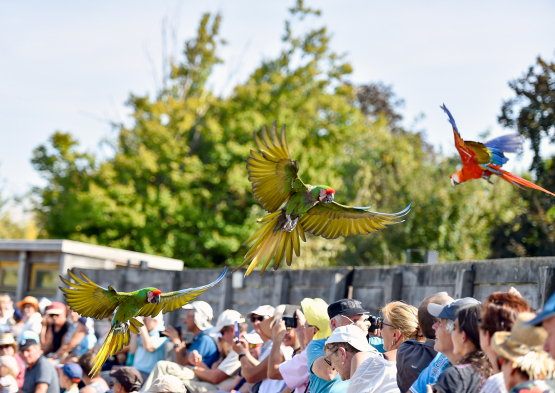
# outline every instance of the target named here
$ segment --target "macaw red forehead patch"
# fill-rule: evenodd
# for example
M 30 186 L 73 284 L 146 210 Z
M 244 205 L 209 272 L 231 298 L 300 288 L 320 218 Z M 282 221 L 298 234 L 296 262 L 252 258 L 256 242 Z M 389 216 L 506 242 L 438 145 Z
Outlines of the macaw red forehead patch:
M 335 190 L 331 188 L 330 188 L 326 190 L 326 194 L 334 194 L 335 192 Z
M 156 290 L 152 291 L 152 294 L 156 296 L 156 295 L 160 295 L 162 292 L 159 290 Z

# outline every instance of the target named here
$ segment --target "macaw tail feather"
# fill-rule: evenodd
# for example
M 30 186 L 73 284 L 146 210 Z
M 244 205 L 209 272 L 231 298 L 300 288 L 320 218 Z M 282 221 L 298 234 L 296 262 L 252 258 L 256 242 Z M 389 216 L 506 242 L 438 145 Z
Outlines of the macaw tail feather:
M 496 168 L 495 170 L 489 169 L 494 173 L 500 177 L 504 180 L 518 187 L 523 186 L 534 189 L 539 190 L 551 195 L 555 196 L 555 194 L 529 181 L 504 170 Z
M 136 324 L 142 325 L 143 324 L 133 319 L 131 319 L 132 323 L 129 324 L 129 329 L 125 328 L 120 328 L 116 326 L 112 327 L 102 346 L 94 359 L 94 366 L 89 374 L 90 377 L 94 376 L 102 367 L 108 357 L 113 356 L 115 352 L 121 350 L 124 346 L 129 344 L 130 336 L 130 331 L 136 330 L 138 331 Z
M 243 243 L 244 246 L 256 240 L 246 255 L 244 261 L 234 270 L 237 270 L 250 262 L 250 264 L 244 276 L 249 275 L 258 264 L 262 262 L 261 276 L 264 272 L 274 256 L 274 270 L 277 270 L 284 257 L 285 257 L 287 265 L 291 265 L 294 251 L 297 256 L 300 256 L 300 240 L 306 242 L 306 238 L 301 223 L 297 222 L 295 228 L 290 232 L 283 230 L 283 223 L 286 221 L 284 211 L 280 210 L 258 220 L 258 222 L 264 224 L 259 230 Z

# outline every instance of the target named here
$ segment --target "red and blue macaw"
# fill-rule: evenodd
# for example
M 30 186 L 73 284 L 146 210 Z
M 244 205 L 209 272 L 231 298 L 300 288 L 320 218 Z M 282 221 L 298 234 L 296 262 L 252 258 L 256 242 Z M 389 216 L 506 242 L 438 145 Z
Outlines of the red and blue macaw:
M 520 188 L 527 187 L 539 190 L 554 196 L 555 194 L 527 180 L 501 169 L 502 166 L 510 160 L 503 153 L 517 153 L 522 147 L 522 140 L 519 134 L 504 135 L 484 143 L 463 140 L 459 132 L 453 117 L 444 104 L 441 108 L 447 113 L 454 132 L 455 145 L 462 159 L 462 169 L 454 173 L 450 176 L 451 182 L 454 186 L 472 179 L 484 179 L 491 183 L 490 176 L 494 174 L 500 177 L 504 180 Z

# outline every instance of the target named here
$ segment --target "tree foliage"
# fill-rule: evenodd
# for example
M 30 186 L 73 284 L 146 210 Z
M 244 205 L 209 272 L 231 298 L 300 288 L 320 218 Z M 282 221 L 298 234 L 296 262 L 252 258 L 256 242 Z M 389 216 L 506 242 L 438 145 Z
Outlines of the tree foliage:
M 555 63 L 549 63 L 538 57 L 536 64 L 530 67 L 522 77 L 508 83 L 516 96 L 504 102 L 501 109 L 501 114 L 498 119 L 503 126 L 515 129 L 525 138 L 530 141 L 534 155 L 530 170 L 535 174 L 535 181 L 543 187 L 551 191 L 555 191 L 555 168 L 553 164 L 553 158 L 545 160 L 540 154 L 542 141 L 555 142 Z M 549 256 L 555 254 L 555 242 L 554 227 L 555 215 L 554 198 L 549 195 L 531 190 L 521 190 L 523 210 L 511 222 L 501 222 L 492 229 L 492 257 L 535 256 Z
M 504 184 L 489 185 L 484 182 L 471 182 L 455 189 L 449 184 L 449 174 L 453 172 L 458 161 L 432 152 L 420 134 L 400 131 L 391 90 L 383 89 L 363 102 L 359 89 L 347 81 L 353 67 L 329 48 L 330 37 L 325 27 L 313 29 L 300 35 L 296 33 L 299 20 L 317 17 L 319 11 L 306 8 L 300 0 L 291 10 L 291 20 L 286 21 L 282 52 L 274 58 L 264 60 L 245 82 L 237 85 L 229 97 L 216 96 L 207 86 L 212 70 L 221 60 L 217 55 L 220 16 L 203 15 L 195 38 L 186 42 L 183 61 L 172 65 L 168 84 L 155 98 L 132 95 L 129 100 L 133 119 L 132 127 L 118 126 L 113 157 L 100 161 L 90 154 L 81 152 L 71 134 L 55 133 L 48 144 L 36 148 L 32 164 L 49 181 L 46 187 L 34 189 L 43 237 L 66 238 L 182 259 L 187 266 L 214 266 L 239 263 L 248 249 L 240 245 L 257 227 L 255 220 L 264 214 L 251 194 L 245 166 L 250 149 L 255 149 L 252 132 L 276 119 L 278 125 L 286 124 L 290 154 L 300 162 L 300 176 L 308 184 L 328 184 L 336 189 L 338 202 L 363 206 L 372 205 L 377 210 L 388 212 L 400 211 L 412 200 L 415 204 L 406 222 L 367 237 L 331 240 L 311 237 L 294 263 L 296 267 L 326 266 L 332 264 L 391 264 L 403 262 L 405 248 L 437 248 L 443 260 L 482 258 L 489 254 L 489 227 L 495 220 L 512 220 L 513 189 Z

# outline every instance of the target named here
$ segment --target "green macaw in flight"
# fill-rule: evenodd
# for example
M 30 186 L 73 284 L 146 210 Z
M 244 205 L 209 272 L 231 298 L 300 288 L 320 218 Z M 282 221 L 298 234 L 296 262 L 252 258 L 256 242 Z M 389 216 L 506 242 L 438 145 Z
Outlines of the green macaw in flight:
M 293 254 L 300 255 L 300 239 L 306 241 L 305 232 L 328 239 L 334 239 L 340 236 L 365 235 L 382 229 L 389 225 L 403 222 L 399 219 L 409 213 L 411 204 L 398 213 L 389 214 L 370 211 L 370 207 L 355 207 L 345 206 L 334 202 L 335 189 L 325 185 L 314 186 L 304 183 L 298 176 L 299 162 L 291 159 L 288 150 L 284 125 L 278 139 L 275 121 L 268 133 L 264 125 L 260 133 L 254 132 L 254 140 L 260 152 L 250 150 L 251 156 L 247 160 L 247 169 L 252 186 L 252 193 L 261 206 L 270 214 L 258 220 L 263 226 L 242 245 L 246 245 L 256 240 L 246 255 L 243 262 L 236 270 L 250 262 L 245 276 L 251 273 L 258 263 L 262 262 L 261 276 L 274 257 L 274 271 L 278 268 L 283 258 L 291 265 Z
M 115 312 L 111 325 L 111 329 L 105 341 L 94 360 L 95 364 L 89 375 L 94 375 L 101 367 L 106 359 L 124 346 L 129 344 L 130 333 L 139 333 L 139 328 L 144 325 L 134 317 L 141 316 L 155 318 L 160 312 L 166 313 L 177 309 L 192 301 L 205 291 L 218 283 L 226 275 L 227 269 L 226 267 L 216 281 L 200 287 L 184 289 L 168 293 L 162 293 L 159 289 L 151 287 L 145 288 L 132 292 L 117 292 L 111 285 L 106 289 L 93 282 L 81 271 L 82 280 L 68 270 L 68 276 L 75 281 L 74 283 L 60 276 L 61 281 L 69 288 L 60 287 L 70 308 L 84 317 L 103 319 L 108 317 Z

